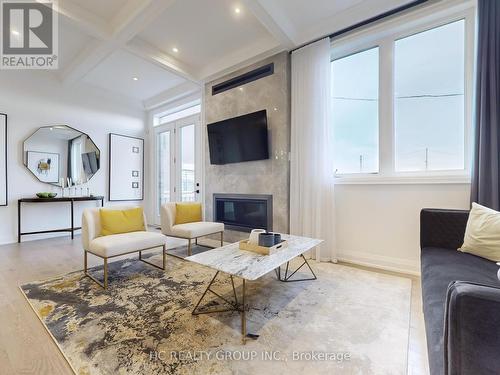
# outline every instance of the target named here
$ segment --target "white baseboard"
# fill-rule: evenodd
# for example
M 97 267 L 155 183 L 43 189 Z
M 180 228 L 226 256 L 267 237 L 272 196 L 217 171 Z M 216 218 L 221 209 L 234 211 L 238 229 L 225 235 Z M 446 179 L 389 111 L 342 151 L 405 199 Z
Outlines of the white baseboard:
M 398 258 L 380 255 L 364 252 L 337 250 L 337 259 L 340 261 L 384 270 L 412 275 L 416 276 L 420 276 L 420 266 L 419 264 L 409 260 Z

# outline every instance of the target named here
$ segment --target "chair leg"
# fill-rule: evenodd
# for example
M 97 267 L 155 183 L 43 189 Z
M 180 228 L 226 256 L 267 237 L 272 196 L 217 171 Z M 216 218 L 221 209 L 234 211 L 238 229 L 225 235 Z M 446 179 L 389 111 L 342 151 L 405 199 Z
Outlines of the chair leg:
M 84 250 L 84 272 L 87 273 L 88 264 L 87 259 L 87 251 Z
M 165 245 L 164 243 L 162 252 L 163 256 L 163 270 L 167 269 L 166 268 L 166 252 L 167 248 L 166 247 L 166 243 Z
M 107 266 L 107 258 L 103 258 L 99 256 L 98 257 L 104 260 L 104 277 L 103 282 L 102 282 L 98 280 L 88 272 L 88 252 L 84 250 L 84 273 L 86 277 L 88 277 L 101 287 L 101 288 L 106 289 L 107 287 L 107 275 L 108 271 Z
M 220 235 L 221 247 L 223 246 L 223 242 L 224 232 L 222 231 L 221 230 Z
M 195 245 L 198 245 L 198 238 L 195 238 Z
M 108 283 L 108 262 L 107 258 L 104 258 L 104 289 L 107 289 Z
M 192 255 L 191 240 L 192 239 L 188 239 L 188 256 L 191 256 Z

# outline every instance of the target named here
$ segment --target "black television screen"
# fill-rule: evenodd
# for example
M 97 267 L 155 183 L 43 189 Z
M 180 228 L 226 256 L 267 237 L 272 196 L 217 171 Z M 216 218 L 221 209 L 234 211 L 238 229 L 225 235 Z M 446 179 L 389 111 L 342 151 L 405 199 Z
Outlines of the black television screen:
M 97 155 L 95 151 L 91 152 L 85 153 L 82 154 L 82 159 L 83 169 L 88 178 L 92 177 L 97 171 L 99 168 L 99 161 L 97 157 Z
M 256 160 L 269 159 L 268 140 L 267 117 L 266 109 L 256 112 L 206 125 L 208 132 L 210 159 L 211 164 L 225 164 Z

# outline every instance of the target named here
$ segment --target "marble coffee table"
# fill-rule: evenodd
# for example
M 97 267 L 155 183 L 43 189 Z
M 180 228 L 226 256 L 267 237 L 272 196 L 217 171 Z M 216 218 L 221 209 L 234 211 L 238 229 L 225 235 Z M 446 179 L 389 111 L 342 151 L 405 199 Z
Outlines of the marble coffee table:
M 248 334 L 246 324 L 246 282 L 256 280 L 268 273 L 274 271 L 279 281 L 285 282 L 315 280 L 316 276 L 303 254 L 320 244 L 323 240 L 290 235 L 282 235 L 283 239 L 288 241 L 288 247 L 266 256 L 239 249 L 239 243 L 234 243 L 185 258 L 185 259 L 214 269 L 216 273 L 193 310 L 193 315 L 234 311 L 240 312 L 241 318 L 241 330 L 243 343 L 249 338 L 256 339 L 259 335 Z M 220 273 L 224 273 L 230 277 L 234 300 L 232 301 L 211 289 L 212 285 Z M 201 302 L 209 291 L 230 306 L 207 309 L 199 309 Z M 305 279 L 291 278 L 306 264 L 313 276 Z M 241 303 L 239 302 L 234 283 L 234 277 L 242 278 L 242 290 Z M 289 262 L 297 257 L 302 257 L 303 263 L 293 271 L 289 270 Z M 284 275 L 281 269 L 285 266 Z

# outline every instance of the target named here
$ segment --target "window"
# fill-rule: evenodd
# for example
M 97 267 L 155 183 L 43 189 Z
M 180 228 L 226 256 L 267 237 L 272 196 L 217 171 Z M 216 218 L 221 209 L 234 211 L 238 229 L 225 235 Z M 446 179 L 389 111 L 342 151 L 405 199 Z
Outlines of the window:
M 435 11 L 429 9 L 430 21 L 424 17 L 410 14 L 390 21 L 384 26 L 366 30 L 362 33 L 336 40 L 332 45 L 332 123 L 334 139 L 333 166 L 338 181 L 368 183 L 375 177 L 394 181 L 419 178 L 426 182 L 435 177 L 437 181 L 443 178 L 458 182 L 466 182 L 470 177 L 470 152 L 467 141 L 471 126 L 474 41 L 474 9 L 464 10 L 455 9 L 451 19 L 434 19 Z
M 395 171 L 460 170 L 465 169 L 465 114 L 464 110 L 465 84 L 465 57 L 464 38 L 465 22 L 461 20 L 395 41 L 395 95 L 394 99 L 395 119 Z
M 378 92 L 379 48 L 373 48 L 368 50 L 335 60 L 331 63 L 333 100 L 334 151 L 335 171 L 340 174 L 353 173 L 378 173 Z
M 201 112 L 201 104 L 196 104 L 194 105 L 189 105 L 185 108 L 176 108 L 170 112 L 165 113 L 161 115 L 155 117 L 153 125 L 157 126 L 175 121 Z

